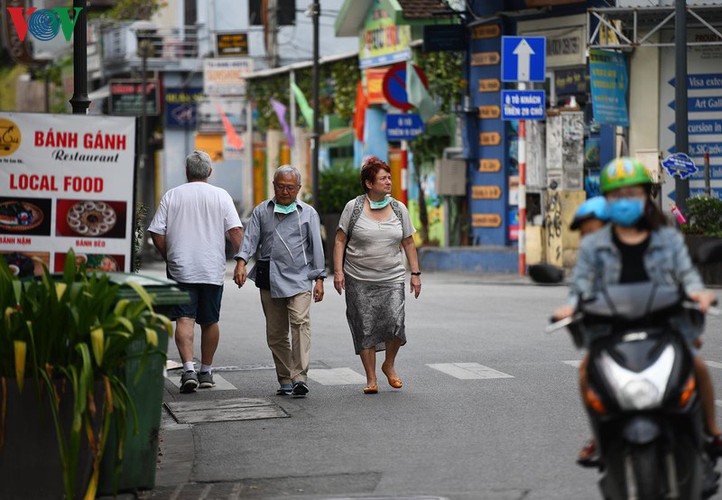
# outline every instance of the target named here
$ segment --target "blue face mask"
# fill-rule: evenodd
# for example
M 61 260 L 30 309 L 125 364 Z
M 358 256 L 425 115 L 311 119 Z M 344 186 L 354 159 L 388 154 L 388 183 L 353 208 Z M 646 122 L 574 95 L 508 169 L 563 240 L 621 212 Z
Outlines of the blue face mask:
M 274 213 L 278 213 L 286 215 L 296 211 L 297 205 L 295 201 L 288 205 L 281 205 L 277 203 L 275 203 L 274 208 Z
M 367 197 L 371 209 L 375 210 L 384 208 L 385 207 L 389 204 L 391 200 L 390 195 L 385 195 L 384 199 L 381 201 L 374 201 Z
M 620 199 L 609 201 L 607 206 L 608 210 L 609 220 L 613 223 L 625 227 L 630 227 L 635 225 L 641 218 L 643 214 L 645 206 L 645 199 L 641 198 L 620 198 Z

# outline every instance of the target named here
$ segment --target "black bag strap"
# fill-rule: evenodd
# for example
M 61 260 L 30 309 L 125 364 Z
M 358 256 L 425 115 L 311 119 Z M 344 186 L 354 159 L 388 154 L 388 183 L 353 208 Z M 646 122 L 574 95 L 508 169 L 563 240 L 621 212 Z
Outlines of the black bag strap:
M 353 209 L 351 215 L 347 230 L 347 237 L 346 241 L 347 245 L 351 237 L 353 229 L 361 214 L 363 210 L 364 202 L 365 195 L 359 195 L 355 200 Z

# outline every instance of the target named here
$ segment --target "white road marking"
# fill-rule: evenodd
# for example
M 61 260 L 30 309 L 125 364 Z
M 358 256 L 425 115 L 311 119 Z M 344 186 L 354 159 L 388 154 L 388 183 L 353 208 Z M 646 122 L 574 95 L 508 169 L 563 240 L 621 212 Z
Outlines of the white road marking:
M 572 366 L 578 369 L 581 363 L 581 360 L 564 360 L 566 361 L 562 361 L 562 363 Z
M 465 380 L 478 379 L 513 378 L 513 376 L 473 362 L 469 363 L 446 363 L 428 364 L 427 366 L 459 379 Z
M 708 360 L 705 361 L 708 366 L 715 368 L 722 369 L 722 363 L 714 361 Z
M 715 405 L 719 407 L 722 407 L 722 400 L 715 400 Z
M 350 368 L 344 367 L 345 368 L 323 369 L 310 369 L 308 373 L 309 378 L 323 385 L 341 385 L 362 384 L 366 384 L 366 377 L 356 372 Z
M 215 386 L 209 389 L 202 389 L 198 388 L 197 390 L 200 391 L 213 390 L 211 391 L 224 390 L 237 390 L 237 388 L 217 373 L 213 372 L 213 377 L 215 384 Z M 177 387 L 180 388 L 180 375 L 172 374 L 167 378 Z

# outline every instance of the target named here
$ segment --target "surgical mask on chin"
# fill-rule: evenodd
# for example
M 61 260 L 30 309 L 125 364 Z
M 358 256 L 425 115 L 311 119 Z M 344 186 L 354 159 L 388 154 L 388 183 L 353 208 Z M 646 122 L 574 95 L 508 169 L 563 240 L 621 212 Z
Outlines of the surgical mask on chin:
M 370 208 L 374 210 L 381 209 L 385 207 L 389 204 L 391 199 L 389 195 L 385 195 L 384 199 L 381 201 L 374 201 L 370 199 L 367 194 L 367 198 L 369 202 Z
M 609 218 L 612 223 L 625 227 L 630 227 L 635 225 L 641 218 L 644 212 L 645 204 L 645 199 L 641 198 L 621 198 L 613 201 L 609 201 L 607 206 Z
M 288 205 L 281 205 L 277 203 L 275 203 L 274 208 L 274 213 L 278 213 L 286 215 L 296 211 L 297 205 L 295 201 Z

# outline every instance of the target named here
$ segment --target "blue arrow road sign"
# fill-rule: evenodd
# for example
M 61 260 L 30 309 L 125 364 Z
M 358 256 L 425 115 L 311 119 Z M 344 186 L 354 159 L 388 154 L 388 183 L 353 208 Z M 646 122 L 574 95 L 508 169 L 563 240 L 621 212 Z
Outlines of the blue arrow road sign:
M 545 91 L 541 90 L 502 90 L 502 120 L 541 120 L 545 118 Z
M 713 135 L 722 134 L 722 120 L 688 120 L 688 133 L 691 135 Z M 668 129 L 674 133 L 676 130 L 676 124 L 674 123 L 668 126 Z
M 545 82 L 546 64 L 546 37 L 503 36 L 502 41 L 502 52 L 501 56 L 502 74 L 502 82 Z
M 698 168 L 692 159 L 687 155 L 683 153 L 677 153 L 667 157 L 661 163 L 663 167 L 671 176 L 686 179 L 698 171 Z
M 707 96 L 703 97 L 688 97 L 688 112 L 717 112 L 722 111 L 722 97 L 718 96 Z M 667 104 L 672 110 L 676 109 L 676 104 L 674 100 Z
M 701 187 L 690 186 L 690 197 L 700 197 L 705 196 L 705 188 Z M 711 187 L 711 194 L 712 198 L 722 199 L 722 188 L 716 187 Z M 670 200 L 674 201 L 676 192 L 677 191 L 673 190 L 666 195 Z
M 717 89 L 722 88 L 722 74 L 691 74 L 687 76 L 687 84 L 689 89 Z M 674 87 L 676 82 L 676 78 L 673 78 L 667 82 Z

